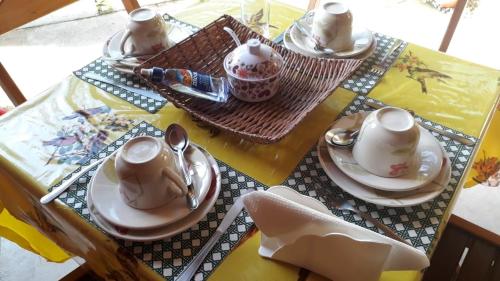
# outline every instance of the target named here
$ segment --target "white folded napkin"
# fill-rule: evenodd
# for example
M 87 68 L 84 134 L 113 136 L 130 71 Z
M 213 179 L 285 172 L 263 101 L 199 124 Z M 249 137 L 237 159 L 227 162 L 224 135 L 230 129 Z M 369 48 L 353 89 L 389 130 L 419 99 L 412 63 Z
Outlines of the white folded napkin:
M 343 220 L 335 216 L 318 200 L 300 194 L 294 190 L 287 187 L 279 186 L 271 188 L 267 191 L 260 191 L 247 194 L 243 199 L 246 209 L 261 232 L 262 236 L 259 255 L 293 264 L 310 270 L 336 281 L 366 281 L 377 280 L 383 270 L 419 270 L 429 266 L 429 261 L 425 253 L 405 244 Z

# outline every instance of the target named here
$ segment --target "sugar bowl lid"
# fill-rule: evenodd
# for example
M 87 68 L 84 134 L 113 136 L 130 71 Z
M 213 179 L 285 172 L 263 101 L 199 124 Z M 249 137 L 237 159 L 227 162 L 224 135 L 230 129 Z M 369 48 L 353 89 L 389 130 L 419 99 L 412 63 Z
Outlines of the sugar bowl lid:
M 224 61 L 224 68 L 228 74 L 240 79 L 251 80 L 265 79 L 277 75 L 280 71 L 283 65 L 283 59 L 280 54 L 271 47 L 262 43 L 257 39 L 249 39 L 246 43 L 238 47 L 229 54 L 226 57 Z

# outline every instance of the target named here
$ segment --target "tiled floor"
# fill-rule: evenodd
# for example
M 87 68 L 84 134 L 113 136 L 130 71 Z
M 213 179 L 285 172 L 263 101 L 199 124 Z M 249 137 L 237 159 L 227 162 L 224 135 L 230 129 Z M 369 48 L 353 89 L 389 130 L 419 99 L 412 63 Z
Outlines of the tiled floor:
M 0 36 L 0 60 L 20 89 L 23 94 L 29 99 L 54 85 L 69 75 L 74 71 L 100 56 L 104 42 L 113 34 L 122 29 L 126 23 L 127 17 L 120 0 L 111 0 L 114 6 L 123 10 L 100 16 L 96 16 L 96 11 L 93 0 L 82 0 L 55 12 L 47 17 L 33 22 L 26 27 L 6 33 Z M 195 1 L 181 1 L 167 2 L 160 5 L 154 5 L 158 0 L 145 0 L 140 2 L 144 6 L 150 2 L 161 14 L 170 11 L 175 11 Z M 11 103 L 0 88 L 0 107 Z

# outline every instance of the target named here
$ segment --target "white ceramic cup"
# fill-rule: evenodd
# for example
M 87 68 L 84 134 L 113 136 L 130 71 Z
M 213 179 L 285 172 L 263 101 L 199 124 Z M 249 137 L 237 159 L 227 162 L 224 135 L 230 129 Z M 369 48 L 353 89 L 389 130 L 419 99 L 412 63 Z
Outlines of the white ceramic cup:
M 312 36 L 315 41 L 319 43 L 320 46 L 330 48 L 336 51 L 350 50 L 353 46 L 352 33 L 352 15 L 349 9 L 345 4 L 338 2 L 328 2 L 321 5 L 315 12 L 312 25 Z
M 392 107 L 384 107 L 369 114 L 364 121 L 361 127 L 358 138 L 353 148 L 353 157 L 359 165 L 370 173 L 383 177 L 396 177 L 404 175 L 415 165 L 416 157 L 416 149 L 419 143 L 420 131 L 413 117 L 410 113 L 403 109 Z
M 187 188 L 180 174 L 180 170 L 177 165 L 173 153 L 164 142 L 156 138 L 145 136 L 141 136 L 129 140 L 118 153 L 115 160 L 115 167 L 119 182 L 119 190 L 122 198 L 129 206 L 139 209 L 150 209 L 159 207 L 166 204 L 178 197 L 183 196 L 187 193 Z
M 168 38 L 166 25 L 160 14 L 149 8 L 140 8 L 133 11 L 129 14 L 129 20 L 126 31 L 124 33 L 120 43 L 120 50 L 123 55 L 150 55 L 155 54 L 169 47 L 170 43 Z M 126 52 L 125 46 L 128 39 L 131 43 L 133 49 Z

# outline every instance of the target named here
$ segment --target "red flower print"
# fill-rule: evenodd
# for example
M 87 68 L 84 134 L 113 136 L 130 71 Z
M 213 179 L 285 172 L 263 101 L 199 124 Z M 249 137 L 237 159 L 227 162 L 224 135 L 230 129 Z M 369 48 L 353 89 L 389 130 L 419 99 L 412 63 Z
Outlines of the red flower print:
M 238 68 L 237 71 L 237 73 L 238 77 L 243 78 L 247 78 L 248 76 L 248 72 L 247 70 L 242 68 Z
M 390 165 L 392 166 L 389 167 L 391 168 L 390 175 L 392 176 L 396 176 L 401 174 L 408 169 L 406 162 L 403 163 Z
M 487 157 L 485 151 L 483 151 L 483 158 L 474 163 L 472 167 L 476 171 L 478 175 L 472 178 L 477 182 L 480 183 L 486 182 L 490 177 L 494 175 L 500 171 L 500 161 L 497 157 L 491 156 L 493 157 Z

